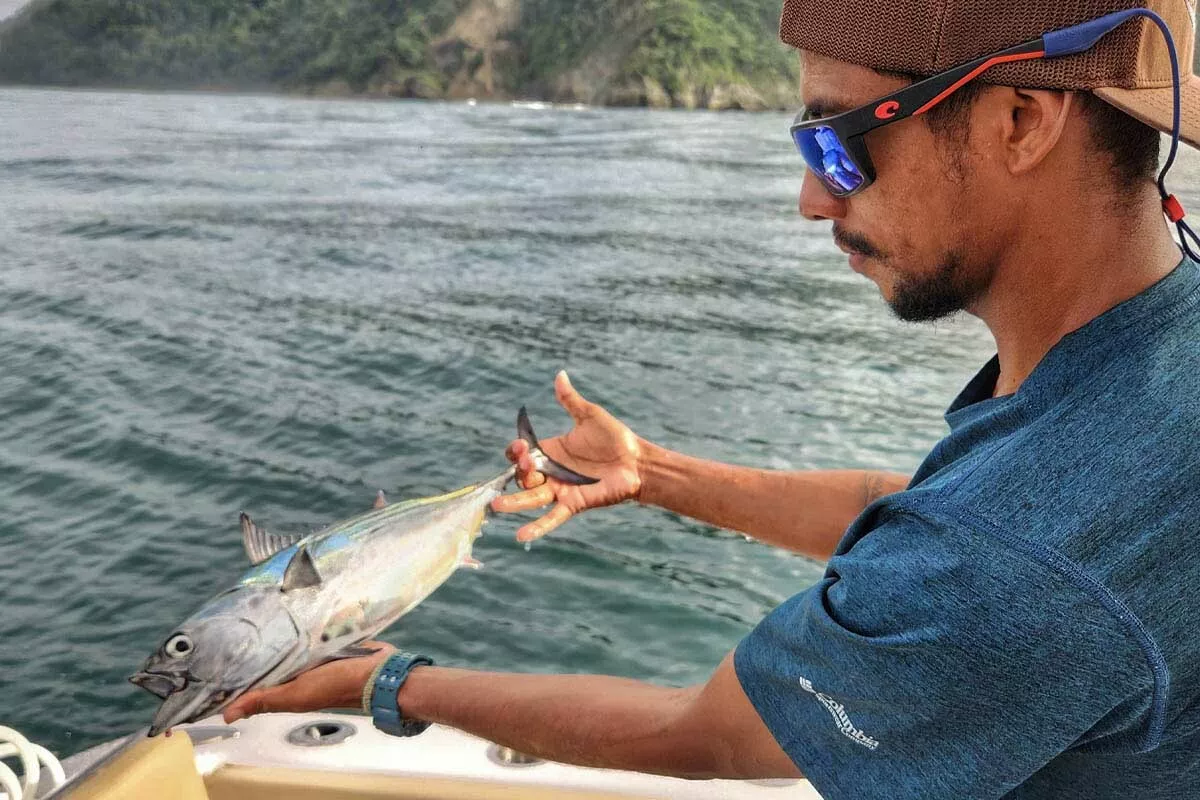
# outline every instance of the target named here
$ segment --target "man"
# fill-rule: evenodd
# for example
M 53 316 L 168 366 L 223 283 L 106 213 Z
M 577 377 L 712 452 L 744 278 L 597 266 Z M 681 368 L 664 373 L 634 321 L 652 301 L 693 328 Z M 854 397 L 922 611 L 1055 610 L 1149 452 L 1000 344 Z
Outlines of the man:
M 825 579 L 772 612 L 700 686 L 675 690 L 606 677 L 497 675 L 437 667 L 390 654 L 326 665 L 286 685 L 246 695 L 226 711 L 228 720 L 263 711 L 358 706 L 364 693 L 380 715 L 400 713 L 412 729 L 427 721 L 451 725 L 547 759 L 693 777 L 808 777 L 826 798 L 1200 797 L 1200 568 L 1195 443 L 1200 433 L 1200 270 L 1174 243 L 1154 177 L 1159 129 L 1171 127 L 1171 71 L 1159 30 L 1148 21 L 1128 21 L 1081 54 L 1057 59 L 1011 53 L 985 72 L 942 81 L 958 89 L 920 121 L 894 94 L 912 81 L 1137 3 L 1096 1 L 1003 5 L 960 0 L 884 1 L 786 0 L 781 31 L 802 52 L 804 114 L 794 132 L 811 170 L 801 187 L 800 210 L 810 220 L 832 220 L 835 239 L 903 319 L 933 319 L 962 309 L 984 320 L 995 337 L 998 352 L 947 411 L 950 432 L 912 477 L 858 472 L 775 473 L 696 460 L 645 442 L 558 376 L 556 394 L 576 423 L 567 435 L 544 443 L 547 453 L 601 482 L 572 488 L 539 476 L 522 442 L 509 446 L 526 490 L 495 502 L 503 512 L 555 505 L 517 536 L 541 537 L 579 511 L 629 500 L 657 505 L 828 561 Z M 1149 2 L 1169 23 L 1184 64 L 1191 64 L 1193 12 L 1182 0 Z M 1184 139 L 1200 147 L 1200 82 L 1184 72 Z M 875 128 L 855 142 L 848 126 L 863 118 Z

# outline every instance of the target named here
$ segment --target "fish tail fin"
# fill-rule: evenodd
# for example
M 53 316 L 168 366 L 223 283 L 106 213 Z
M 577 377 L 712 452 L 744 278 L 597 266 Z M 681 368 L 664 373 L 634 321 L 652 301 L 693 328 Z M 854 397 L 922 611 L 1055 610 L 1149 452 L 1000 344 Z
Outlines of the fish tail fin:
M 555 461 L 542 451 L 531 424 L 525 407 L 521 407 L 518 414 L 517 422 L 518 434 L 529 446 L 537 470 L 548 476 L 567 484 L 576 485 L 589 485 L 599 482 L 598 479 L 583 475 Z

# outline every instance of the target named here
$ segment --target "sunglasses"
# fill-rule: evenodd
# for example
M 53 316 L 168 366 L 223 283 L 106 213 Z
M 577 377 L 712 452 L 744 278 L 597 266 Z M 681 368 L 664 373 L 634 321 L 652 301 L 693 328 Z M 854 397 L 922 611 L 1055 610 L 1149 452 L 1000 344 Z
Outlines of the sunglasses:
M 875 180 L 876 174 L 864 138 L 867 133 L 890 124 L 926 113 L 991 67 L 1017 61 L 1067 56 L 1090 49 L 1104 36 L 1128 20 L 1143 16 L 1155 21 L 1166 37 L 1174 60 L 1174 46 L 1165 22 L 1151 11 L 1140 8 L 1114 13 L 1083 23 L 1048 33 L 1036 39 L 957 66 L 913 84 L 858 108 L 829 117 L 819 117 L 804 109 L 789 128 L 794 142 L 809 168 L 835 197 L 844 198 L 862 191 Z

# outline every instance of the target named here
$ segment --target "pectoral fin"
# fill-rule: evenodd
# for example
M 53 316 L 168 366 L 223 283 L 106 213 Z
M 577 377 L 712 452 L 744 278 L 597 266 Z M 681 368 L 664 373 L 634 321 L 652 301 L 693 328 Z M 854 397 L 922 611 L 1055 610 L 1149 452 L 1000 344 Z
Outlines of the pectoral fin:
M 379 650 L 357 645 L 351 645 L 345 647 L 328 657 L 329 661 L 363 657 L 373 655 Z
M 285 570 L 281 588 L 284 593 L 298 589 L 319 586 L 321 582 L 321 578 L 305 545 L 301 544 Z
M 358 645 L 349 645 L 327 656 L 314 667 L 321 665 L 340 660 L 364 657 L 376 654 L 378 650 L 365 647 Z
M 464 557 L 461 566 L 474 570 L 480 570 L 484 568 L 484 563 L 469 555 Z
M 257 527 L 253 520 L 243 511 L 240 516 L 240 522 L 244 548 L 252 564 L 257 565 L 265 561 L 277 553 L 295 544 L 303 539 L 305 535 L 289 535 L 271 534 Z
M 384 509 L 388 503 L 385 494 L 383 490 L 379 490 L 373 505 L 374 510 Z

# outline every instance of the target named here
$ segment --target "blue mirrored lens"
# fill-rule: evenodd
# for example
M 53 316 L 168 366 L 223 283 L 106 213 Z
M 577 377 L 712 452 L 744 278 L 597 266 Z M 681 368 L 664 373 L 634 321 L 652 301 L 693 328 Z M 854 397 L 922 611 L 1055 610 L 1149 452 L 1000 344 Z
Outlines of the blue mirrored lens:
M 809 167 L 825 184 L 834 195 L 845 195 L 855 190 L 864 183 L 865 178 L 853 161 L 835 131 L 828 126 L 814 126 L 793 131 L 795 144 Z

